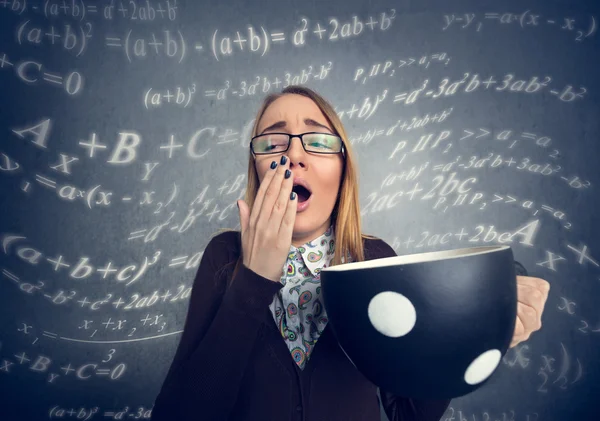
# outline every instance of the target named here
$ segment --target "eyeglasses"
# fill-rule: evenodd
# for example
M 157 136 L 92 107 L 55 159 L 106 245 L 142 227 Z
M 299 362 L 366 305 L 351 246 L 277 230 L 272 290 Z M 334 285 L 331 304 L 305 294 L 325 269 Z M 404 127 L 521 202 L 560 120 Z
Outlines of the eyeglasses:
M 285 133 L 271 133 L 259 135 L 252 138 L 250 144 L 252 152 L 256 155 L 262 155 L 286 152 L 289 148 L 292 138 L 299 137 L 306 152 L 329 154 L 344 153 L 344 145 L 340 136 L 328 133 L 309 132 L 296 135 Z

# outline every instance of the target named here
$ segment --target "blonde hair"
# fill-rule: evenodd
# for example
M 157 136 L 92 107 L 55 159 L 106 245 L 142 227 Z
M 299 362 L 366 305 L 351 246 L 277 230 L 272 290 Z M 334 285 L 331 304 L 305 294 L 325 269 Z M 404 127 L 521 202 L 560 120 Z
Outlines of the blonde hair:
M 334 226 L 335 242 L 335 251 L 331 266 L 342 264 L 342 256 L 351 256 L 352 261 L 365 261 L 363 239 L 379 239 L 373 236 L 362 233 L 359 200 L 359 191 L 357 166 L 352 147 L 342 123 L 334 109 L 323 97 L 308 87 L 292 85 L 285 88 L 279 93 L 270 94 L 265 97 L 254 122 L 251 137 L 257 134 L 258 124 L 266 109 L 277 99 L 286 94 L 298 94 L 312 99 L 320 109 L 336 134 L 343 139 L 345 151 L 345 159 L 342 176 L 342 182 L 334 208 L 331 215 L 331 222 Z M 248 147 L 249 154 L 248 161 L 248 181 L 244 199 L 251 210 L 259 187 L 259 181 L 252 154 Z M 235 263 L 234 270 L 229 282 L 234 278 L 243 260 L 242 252 Z M 224 232 L 240 232 L 227 227 L 216 232 L 211 238 Z

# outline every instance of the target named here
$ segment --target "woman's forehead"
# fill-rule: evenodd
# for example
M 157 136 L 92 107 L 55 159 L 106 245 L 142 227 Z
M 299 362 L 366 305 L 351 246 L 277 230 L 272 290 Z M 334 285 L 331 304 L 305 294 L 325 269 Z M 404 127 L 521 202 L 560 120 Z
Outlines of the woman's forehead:
M 272 102 L 267 108 L 263 114 L 263 118 L 269 117 L 294 121 L 293 119 L 297 118 L 299 123 L 304 117 L 323 118 L 323 114 L 318 106 L 311 98 L 295 94 L 286 94 Z
M 280 126 L 284 123 L 289 126 L 291 124 L 302 125 L 306 125 L 310 126 L 312 121 L 322 124 L 329 127 L 327 120 L 319 107 L 312 99 L 298 95 L 293 95 L 289 94 L 281 97 L 276 100 L 268 106 L 260 120 L 258 127 L 259 131 L 276 123 L 281 123 Z

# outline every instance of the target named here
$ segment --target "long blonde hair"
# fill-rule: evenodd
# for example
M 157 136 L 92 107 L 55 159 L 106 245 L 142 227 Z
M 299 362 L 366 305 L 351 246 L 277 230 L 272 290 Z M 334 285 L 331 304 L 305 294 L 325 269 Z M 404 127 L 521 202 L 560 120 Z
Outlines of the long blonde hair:
M 363 239 L 379 239 L 373 236 L 362 233 L 359 200 L 359 191 L 357 167 L 353 149 L 342 123 L 334 109 L 323 97 L 310 88 L 298 85 L 290 85 L 280 92 L 267 95 L 264 100 L 256 116 L 251 134 L 253 136 L 257 135 L 258 124 L 268 106 L 277 99 L 286 94 L 296 94 L 305 96 L 313 100 L 320 109 L 337 135 L 341 137 L 344 143 L 345 153 L 345 161 L 342 176 L 342 182 L 334 208 L 331 215 L 331 221 L 334 227 L 335 237 L 335 251 L 331 266 L 343 263 L 341 257 L 350 254 L 352 261 L 365 261 Z M 253 157 L 249 147 L 248 149 L 248 181 L 244 199 L 251 211 L 259 186 L 259 181 Z M 234 271 L 228 282 L 234 278 L 243 260 L 242 252 L 235 263 Z M 213 234 L 211 238 L 224 232 L 232 231 L 240 232 L 229 228 L 224 228 Z

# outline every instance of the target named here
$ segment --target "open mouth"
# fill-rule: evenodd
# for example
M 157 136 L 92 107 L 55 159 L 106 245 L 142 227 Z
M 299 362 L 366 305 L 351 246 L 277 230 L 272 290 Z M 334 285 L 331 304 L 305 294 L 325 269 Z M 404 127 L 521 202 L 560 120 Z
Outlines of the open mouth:
M 298 184 L 293 186 L 292 191 L 296 192 L 298 199 L 298 203 L 302 203 L 306 201 L 311 196 L 311 192 L 304 186 Z

